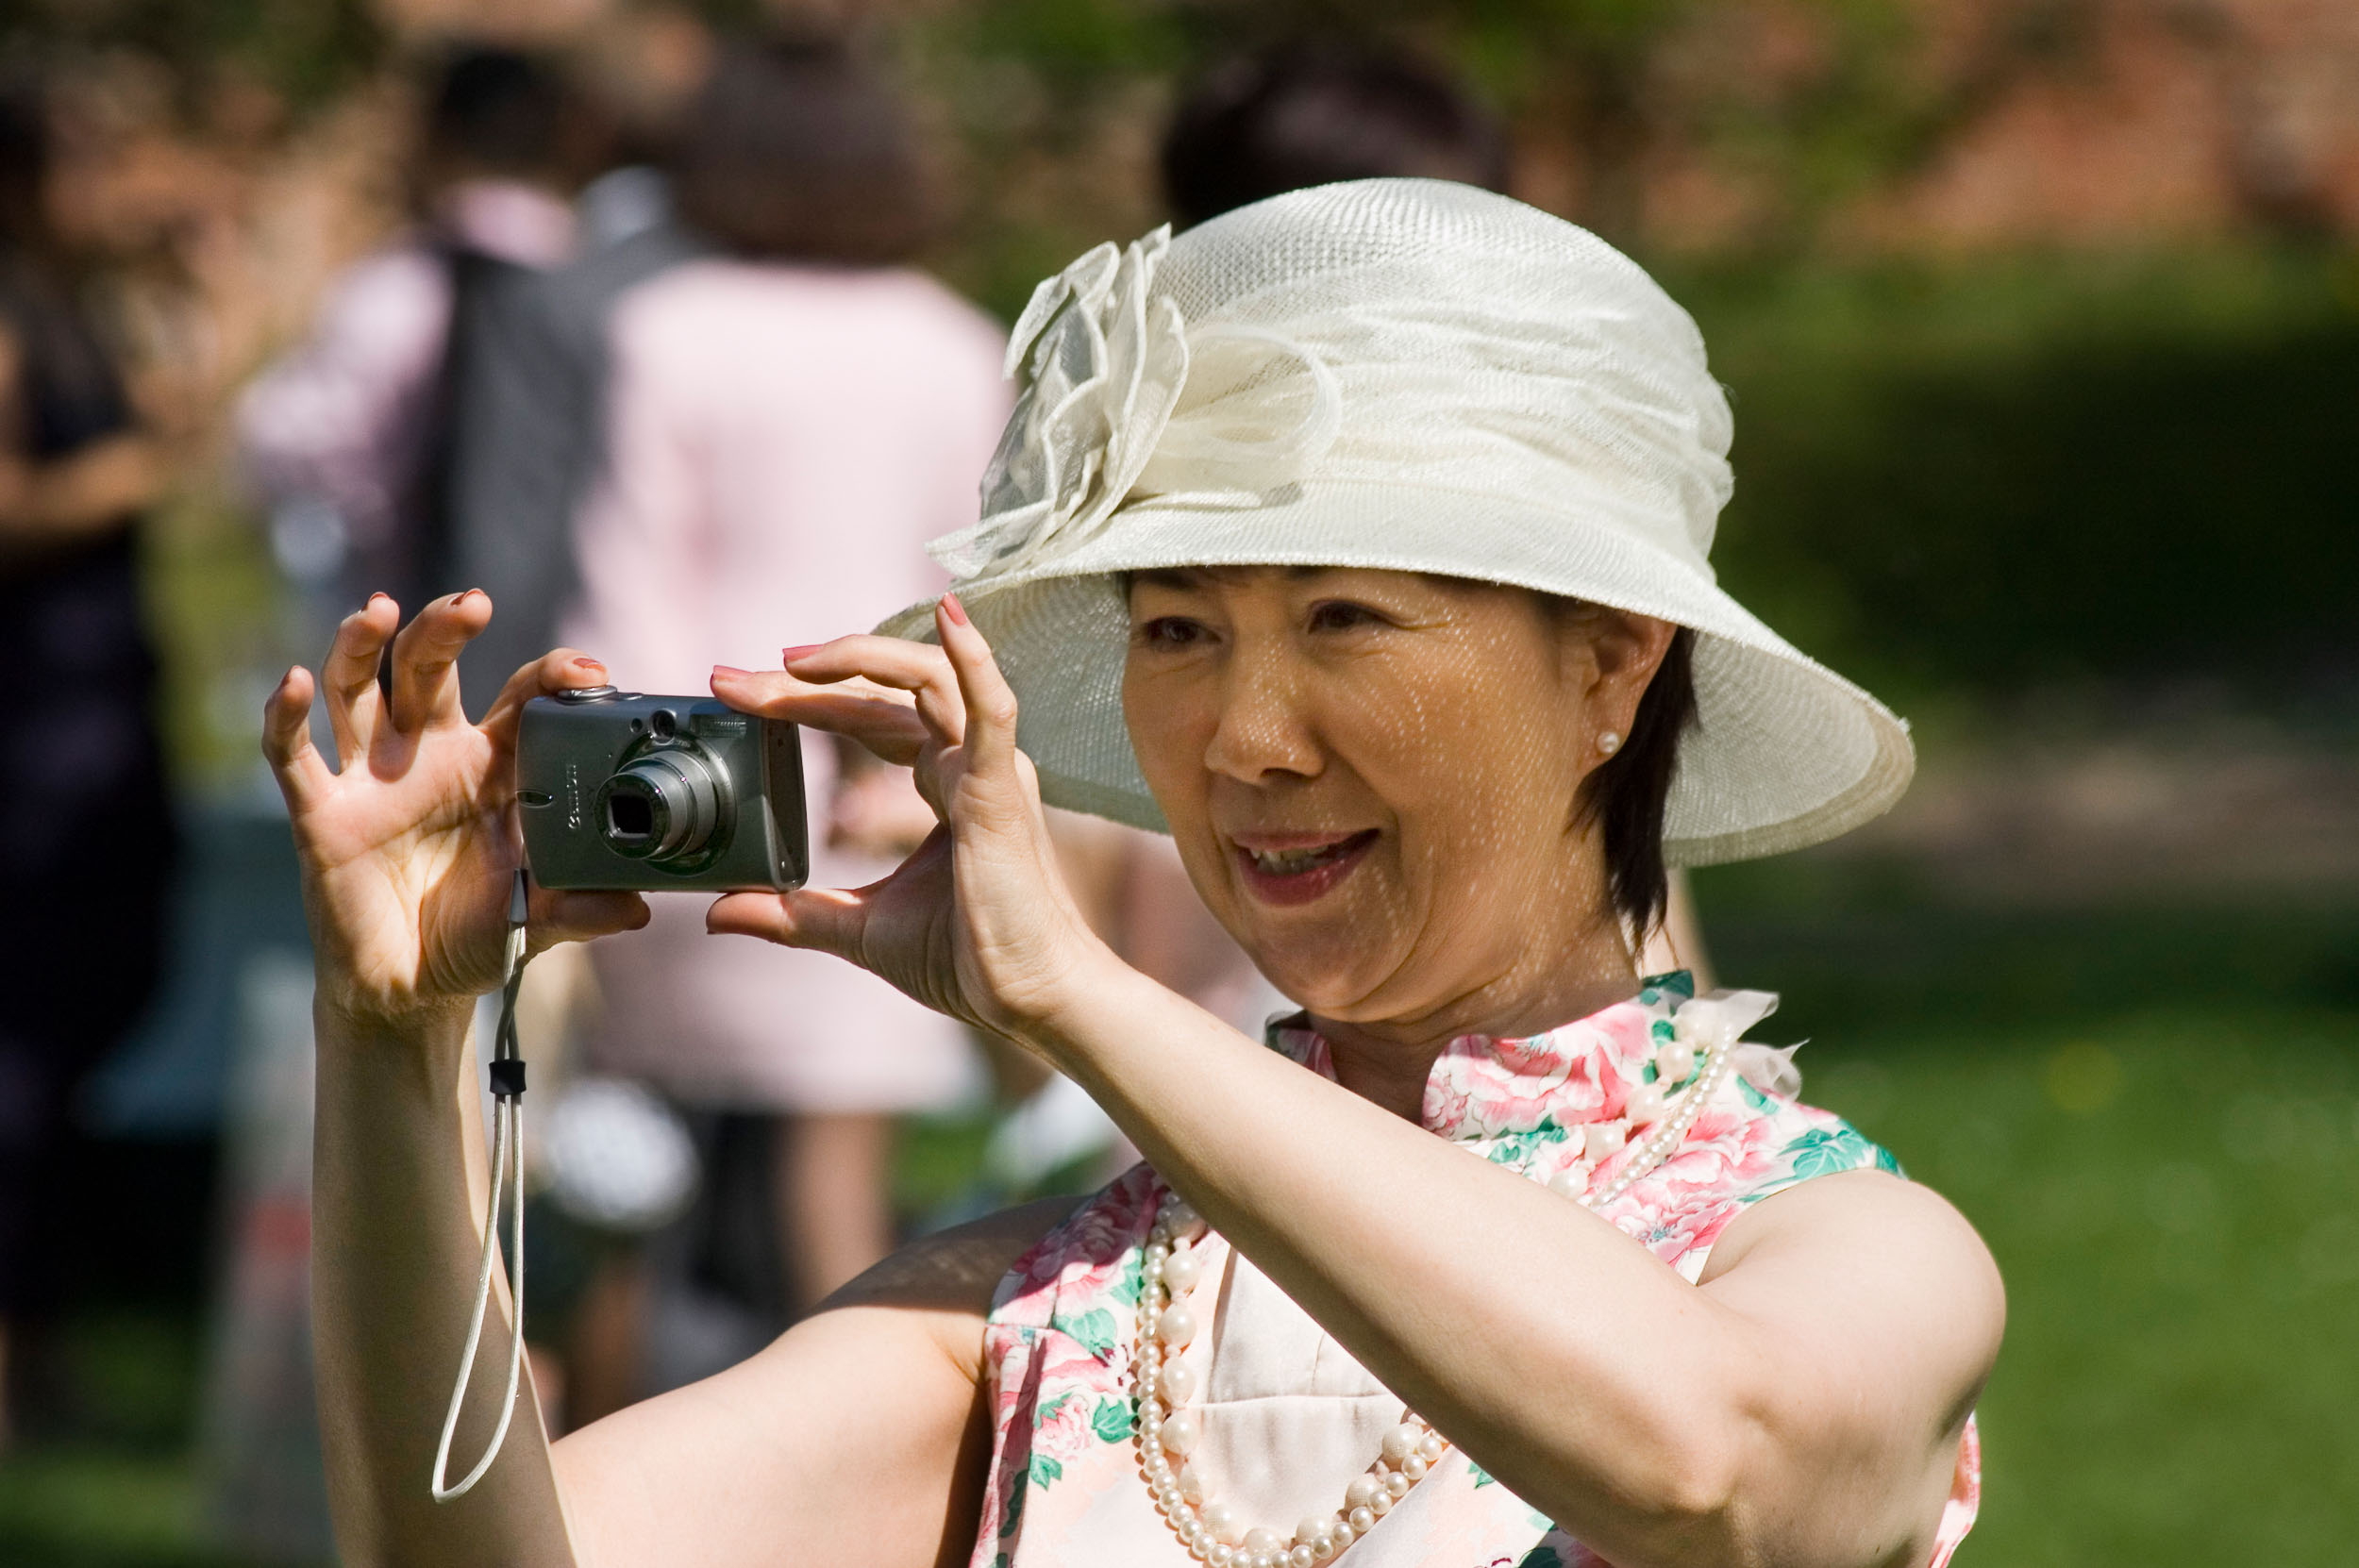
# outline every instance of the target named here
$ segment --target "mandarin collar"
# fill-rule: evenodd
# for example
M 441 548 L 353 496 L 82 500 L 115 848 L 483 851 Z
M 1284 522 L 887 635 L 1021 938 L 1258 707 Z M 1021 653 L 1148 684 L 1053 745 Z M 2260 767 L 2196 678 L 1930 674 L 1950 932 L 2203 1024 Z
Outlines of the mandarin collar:
M 1658 1043 L 1673 1035 L 1672 1013 L 1695 995 L 1692 975 L 1679 971 L 1644 979 L 1635 994 L 1585 1017 L 1531 1037 L 1508 1038 L 1470 1034 L 1452 1039 L 1437 1057 L 1424 1087 L 1420 1122 L 1429 1130 L 1451 1140 L 1469 1141 L 1620 1118 L 1631 1090 L 1653 1076 L 1652 1058 Z M 1267 1044 L 1332 1081 L 1336 1076 L 1329 1043 L 1299 1013 L 1271 1023 Z

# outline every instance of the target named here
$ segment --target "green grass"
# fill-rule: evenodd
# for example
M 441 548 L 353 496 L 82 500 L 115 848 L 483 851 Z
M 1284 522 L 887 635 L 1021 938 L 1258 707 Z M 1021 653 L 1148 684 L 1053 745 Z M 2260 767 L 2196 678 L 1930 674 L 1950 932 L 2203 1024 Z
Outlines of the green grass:
M 1997 1042 L 1986 1027 L 1916 1030 L 1805 1050 L 1807 1097 L 1848 1114 L 1967 1214 L 1993 1248 L 2010 1289 L 2010 1326 L 2001 1359 L 1982 1407 L 1987 1484 L 1983 1521 L 1962 1561 L 2030 1568 L 2190 1560 L 2322 1565 L 2351 1561 L 2349 1485 L 2359 1470 L 2359 1336 L 2351 1332 L 2359 1276 L 2359 1017 L 2346 1011 L 2256 1006 L 2149 1010 L 2013 1026 Z
M 1698 892 L 1723 982 L 1781 990 L 1785 1007 L 1756 1033 L 1775 1041 L 1803 1040 L 1804 1098 L 1845 1113 L 1961 1208 L 1990 1243 L 2010 1291 L 2009 1333 L 1982 1409 L 1987 1477 L 1983 1520 L 1960 1561 L 2016 1568 L 2132 1568 L 2168 1560 L 2336 1566 L 2352 1562 L 2351 1482 L 2359 1466 L 2359 906 L 2342 902 L 2035 910 L 1960 907 L 1898 868 L 1807 855 L 1698 874 Z
M 192 1461 L 184 1455 L 146 1453 L 106 1444 L 75 1443 L 45 1446 L 0 1460 L 0 1562 L 47 1568 L 231 1568 L 235 1560 L 206 1548 L 199 1530 L 200 1497 Z

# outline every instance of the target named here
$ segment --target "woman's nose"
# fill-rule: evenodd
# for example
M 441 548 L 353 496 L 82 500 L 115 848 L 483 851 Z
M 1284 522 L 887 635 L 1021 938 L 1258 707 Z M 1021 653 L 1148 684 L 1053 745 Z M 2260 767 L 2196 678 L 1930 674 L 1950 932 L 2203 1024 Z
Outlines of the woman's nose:
M 1322 769 L 1322 752 L 1302 710 L 1297 685 L 1282 671 L 1263 660 L 1232 660 L 1223 691 L 1220 716 L 1204 760 L 1211 771 L 1249 783 L 1260 783 L 1275 773 L 1311 778 Z

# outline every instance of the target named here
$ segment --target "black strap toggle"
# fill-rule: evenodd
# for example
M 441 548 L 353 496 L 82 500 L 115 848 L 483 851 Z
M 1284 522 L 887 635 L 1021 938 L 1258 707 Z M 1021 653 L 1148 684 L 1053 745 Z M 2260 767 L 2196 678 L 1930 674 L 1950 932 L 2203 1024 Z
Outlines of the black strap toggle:
M 520 1058 L 494 1059 L 489 1064 L 491 1091 L 496 1098 L 520 1099 L 526 1091 L 526 1062 Z

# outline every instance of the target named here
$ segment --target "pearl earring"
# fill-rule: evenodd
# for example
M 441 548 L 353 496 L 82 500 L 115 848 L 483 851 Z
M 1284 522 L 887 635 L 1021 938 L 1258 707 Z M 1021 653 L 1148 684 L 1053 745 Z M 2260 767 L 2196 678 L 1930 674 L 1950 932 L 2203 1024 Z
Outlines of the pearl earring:
M 1598 745 L 1600 752 L 1609 757 L 1614 755 L 1620 748 L 1623 739 L 1619 733 L 1609 730 L 1601 733 L 1598 739 Z

